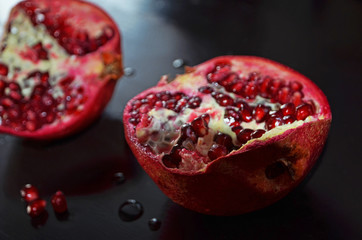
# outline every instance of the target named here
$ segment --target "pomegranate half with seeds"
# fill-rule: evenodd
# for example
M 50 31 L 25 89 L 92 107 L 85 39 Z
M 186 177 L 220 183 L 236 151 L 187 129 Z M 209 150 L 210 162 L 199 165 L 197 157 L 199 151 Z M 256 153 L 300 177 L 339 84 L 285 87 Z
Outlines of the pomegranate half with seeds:
M 205 214 L 222 215 L 237 215 L 265 207 L 282 198 L 303 180 L 316 161 L 326 140 L 331 121 L 330 107 L 324 94 L 311 80 L 291 69 L 273 61 L 258 57 L 244 56 L 226 56 L 213 59 L 194 67 L 188 68 L 186 73 L 169 82 L 164 76 L 157 86 L 148 89 L 129 101 L 124 112 L 124 123 L 126 138 L 139 163 L 166 195 L 175 202 L 185 207 Z
M 115 23 L 103 10 L 92 4 L 77 0 L 26 0 L 17 4 L 11 11 L 0 46 L 0 132 L 35 139 L 50 139 L 59 138 L 70 134 L 88 125 L 99 116 L 111 97 L 117 80 L 122 74 L 122 65 L 120 41 L 120 34 Z

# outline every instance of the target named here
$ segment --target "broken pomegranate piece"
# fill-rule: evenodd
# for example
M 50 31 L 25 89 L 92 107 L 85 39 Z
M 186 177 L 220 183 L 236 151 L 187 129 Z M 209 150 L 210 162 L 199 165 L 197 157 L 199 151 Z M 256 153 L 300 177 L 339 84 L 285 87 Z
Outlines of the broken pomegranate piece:
M 122 76 L 122 63 L 120 45 L 120 35 L 117 27 L 113 20 L 102 10 L 93 4 L 75 0 L 37 0 L 27 0 L 19 3 L 12 9 L 5 28 L 5 33 L 2 39 L 0 57 L 0 132 L 35 139 L 54 139 L 69 135 L 87 126 L 99 116 L 112 96 L 116 81 Z
M 315 163 L 322 149 L 327 137 L 331 121 L 331 111 L 326 97 L 312 81 L 293 70 L 278 63 L 263 58 L 246 56 L 227 56 L 215 58 L 192 68 L 169 83 L 164 76 L 157 86 L 148 89 L 129 101 L 124 112 L 124 123 L 126 138 L 133 152 L 141 165 L 167 196 L 184 207 L 203 213 L 218 215 L 234 215 L 252 211 L 270 205 L 283 197 L 302 181 Z

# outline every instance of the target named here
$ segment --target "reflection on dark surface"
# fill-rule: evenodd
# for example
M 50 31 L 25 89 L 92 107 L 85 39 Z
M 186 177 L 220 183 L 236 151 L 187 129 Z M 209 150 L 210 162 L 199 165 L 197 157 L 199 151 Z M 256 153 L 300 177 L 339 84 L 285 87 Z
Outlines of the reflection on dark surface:
M 123 172 L 126 178 L 133 178 L 135 173 L 133 165 L 136 164 L 128 146 L 121 138 L 123 136 L 122 125 L 118 122 L 104 119 L 98 124 L 94 125 L 92 129 L 72 138 L 50 143 L 29 141 L 24 141 L 21 147 L 14 147 L 10 154 L 8 165 L 5 172 L 5 177 L 2 183 L 7 193 L 17 199 L 19 190 L 25 183 L 30 183 L 38 188 L 43 195 L 50 195 L 58 190 L 62 190 L 67 195 L 74 195 L 95 193 L 114 186 L 113 178 L 115 173 L 119 172 Z M 93 134 L 96 130 L 100 134 Z M 77 141 L 73 140 L 78 137 Z

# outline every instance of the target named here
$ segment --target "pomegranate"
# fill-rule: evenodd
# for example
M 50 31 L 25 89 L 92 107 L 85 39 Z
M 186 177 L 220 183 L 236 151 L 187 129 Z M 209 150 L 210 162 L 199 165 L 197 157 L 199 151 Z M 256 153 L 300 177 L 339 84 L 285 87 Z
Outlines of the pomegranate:
M 106 13 L 95 5 L 78 0 L 27 0 L 19 3 L 13 8 L 7 22 L 0 49 L 0 132 L 35 139 L 53 139 L 63 137 L 83 128 L 89 124 L 99 116 L 111 97 L 117 80 L 122 74 L 122 64 L 120 44 L 120 34 L 116 25 Z
M 327 137 L 331 121 L 331 111 L 325 95 L 311 80 L 291 69 L 273 61 L 259 57 L 245 56 L 225 56 L 212 59 L 195 67 L 188 67 L 186 73 L 178 76 L 170 83 L 165 75 L 157 85 L 141 93 L 129 101 L 125 109 L 123 118 L 126 138 L 139 163 L 165 194 L 175 202 L 189 209 L 211 215 L 237 215 L 265 207 L 275 202 L 283 197 L 302 181 L 310 170 L 320 154 Z

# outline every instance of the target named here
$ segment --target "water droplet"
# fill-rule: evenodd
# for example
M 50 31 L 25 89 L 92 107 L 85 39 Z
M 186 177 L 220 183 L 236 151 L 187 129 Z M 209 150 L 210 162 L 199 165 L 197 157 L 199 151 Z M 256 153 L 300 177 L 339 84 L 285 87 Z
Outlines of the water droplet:
M 131 76 L 135 74 L 135 69 L 134 69 L 130 67 L 126 67 L 125 69 L 124 67 L 124 75 L 127 76 Z
M 113 179 L 116 184 L 120 184 L 124 183 L 126 179 L 123 173 L 122 172 L 118 172 L 113 175 Z
M 183 67 L 185 63 L 183 59 L 175 59 L 172 64 L 174 68 L 179 68 Z
M 120 206 L 119 211 L 119 215 L 122 220 L 127 222 L 136 220 L 137 219 L 143 214 L 143 208 L 141 204 L 137 201 L 133 199 L 129 199 Z
M 149 228 L 154 231 L 157 231 L 161 226 L 161 221 L 159 219 L 155 218 L 151 218 L 148 222 Z

